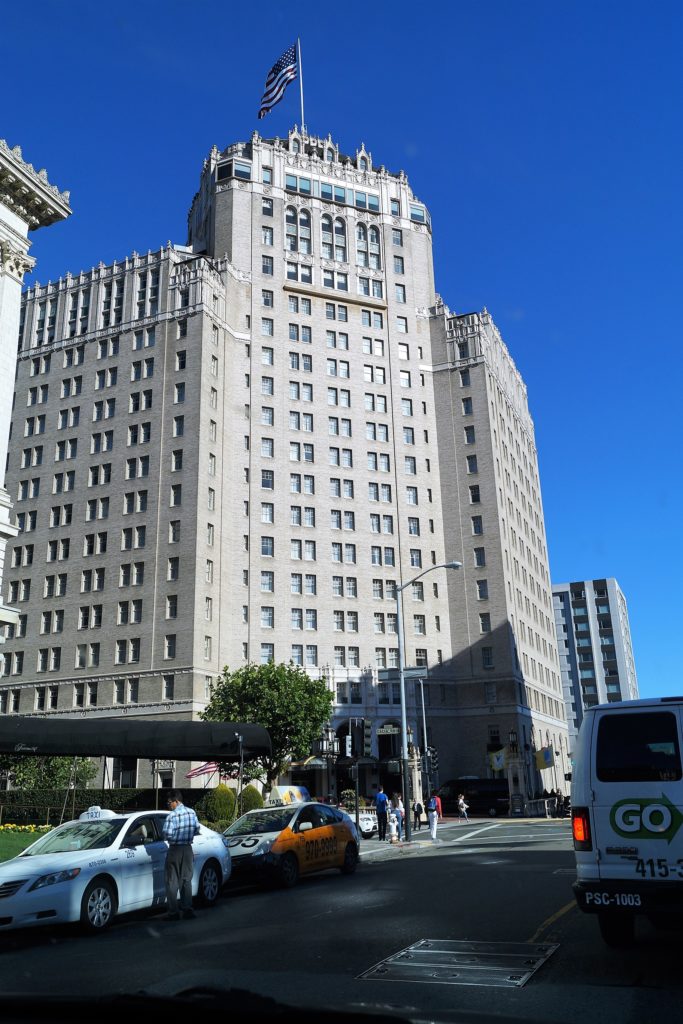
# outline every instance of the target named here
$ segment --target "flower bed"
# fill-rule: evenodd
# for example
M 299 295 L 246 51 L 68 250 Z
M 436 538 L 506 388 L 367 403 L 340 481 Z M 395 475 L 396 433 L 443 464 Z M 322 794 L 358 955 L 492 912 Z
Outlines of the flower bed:
M 0 833 L 23 833 L 39 835 L 51 830 L 53 826 L 47 825 L 35 825 L 33 824 L 25 825 L 9 823 L 8 824 L 0 825 Z

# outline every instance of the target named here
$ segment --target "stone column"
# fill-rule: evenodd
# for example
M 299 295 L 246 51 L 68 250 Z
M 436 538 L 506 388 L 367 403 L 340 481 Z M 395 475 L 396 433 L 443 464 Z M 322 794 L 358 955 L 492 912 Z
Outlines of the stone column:
M 4 605 L 2 590 L 6 543 L 17 536 L 18 529 L 11 519 L 12 502 L 4 486 L 15 374 L 21 303 L 21 291 L 24 276 L 36 263 L 28 254 L 30 244 L 28 232 L 66 218 L 71 214 L 68 193 L 62 193 L 49 183 L 45 170 L 36 172 L 31 164 L 25 162 L 19 147 L 11 148 L 0 138 L 0 627 L 4 627 L 18 621 L 18 612 Z M 4 641 L 5 629 L 0 628 L 0 643 Z

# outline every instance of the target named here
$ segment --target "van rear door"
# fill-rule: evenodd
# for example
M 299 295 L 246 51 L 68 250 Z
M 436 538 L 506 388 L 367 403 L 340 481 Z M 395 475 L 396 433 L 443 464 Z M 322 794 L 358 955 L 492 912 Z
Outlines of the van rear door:
M 683 878 L 683 818 L 680 707 L 660 706 L 596 712 L 592 769 L 594 847 L 598 853 L 598 866 L 601 879 L 619 879 L 636 881 Z

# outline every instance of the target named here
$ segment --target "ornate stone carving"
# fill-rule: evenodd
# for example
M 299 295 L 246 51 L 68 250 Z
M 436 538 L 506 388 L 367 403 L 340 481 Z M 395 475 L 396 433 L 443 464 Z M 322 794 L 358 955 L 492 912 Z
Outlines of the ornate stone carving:
M 46 170 L 42 169 L 38 171 L 35 170 L 32 164 L 24 162 L 21 147 L 17 146 L 10 148 L 4 139 L 0 139 L 0 152 L 9 157 L 15 162 L 20 165 L 21 169 L 26 172 L 35 180 L 40 181 L 41 185 L 55 197 L 60 199 L 68 206 L 70 198 L 70 194 L 68 191 L 62 192 L 55 186 L 49 183 Z
M 7 239 L 0 241 L 0 265 L 3 271 L 13 276 L 19 281 L 23 281 L 24 274 L 32 269 L 35 265 L 35 260 L 27 255 L 24 251 L 14 246 Z

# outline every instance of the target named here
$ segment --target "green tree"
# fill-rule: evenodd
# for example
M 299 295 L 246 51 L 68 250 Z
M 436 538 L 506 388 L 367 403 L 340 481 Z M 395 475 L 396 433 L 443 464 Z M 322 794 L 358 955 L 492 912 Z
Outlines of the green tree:
M 97 765 L 87 757 L 75 758 L 63 756 L 28 757 L 12 755 L 0 757 L 0 771 L 4 772 L 13 786 L 25 790 L 54 789 L 65 789 L 73 780 L 77 788 L 85 788 L 87 784 L 97 773 Z M 75 777 L 73 774 L 75 762 Z
M 303 669 L 295 665 L 270 663 L 265 665 L 249 664 L 234 671 L 226 667 L 214 686 L 211 699 L 202 715 L 203 719 L 210 721 L 256 722 L 268 730 L 272 744 L 272 755 L 259 760 L 261 775 L 265 774 L 267 785 L 271 786 L 280 774 L 286 771 L 289 759 L 300 759 L 309 755 L 314 741 L 319 738 L 323 727 L 331 717 L 333 698 L 324 680 L 310 678 Z

